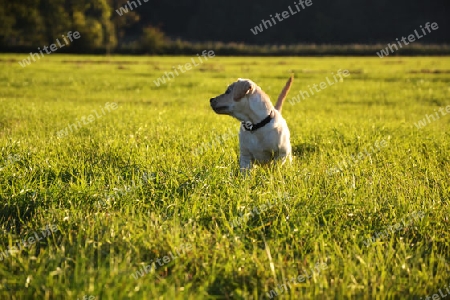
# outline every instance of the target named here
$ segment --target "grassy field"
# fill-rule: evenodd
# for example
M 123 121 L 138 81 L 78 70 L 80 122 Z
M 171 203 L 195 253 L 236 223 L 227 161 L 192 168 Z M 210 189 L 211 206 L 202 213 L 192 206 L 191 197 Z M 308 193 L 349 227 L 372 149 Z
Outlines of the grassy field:
M 0 299 L 270 299 L 418 299 L 446 292 L 450 282 L 450 145 L 449 141 L 450 105 L 450 57 L 396 58 L 222 58 L 218 55 L 159 86 L 153 82 L 180 64 L 191 63 L 191 57 L 117 57 L 50 55 L 24 68 L 17 63 L 26 55 L 3 55 L 0 60 Z M 295 157 L 291 165 L 259 166 L 247 177 L 240 176 L 238 166 L 238 120 L 216 114 L 209 108 L 209 98 L 224 92 L 227 86 L 239 77 L 252 79 L 275 99 L 292 71 L 296 79 L 282 113 L 288 122 Z M 327 80 L 335 83 L 299 101 L 291 98 Z M 339 69 L 349 71 L 349 76 L 335 82 L 334 77 Z

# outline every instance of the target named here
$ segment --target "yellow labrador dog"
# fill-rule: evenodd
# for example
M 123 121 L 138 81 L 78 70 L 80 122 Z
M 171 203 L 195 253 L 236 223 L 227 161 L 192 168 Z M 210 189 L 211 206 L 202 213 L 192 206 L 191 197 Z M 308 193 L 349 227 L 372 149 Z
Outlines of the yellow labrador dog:
M 228 87 L 225 93 L 209 100 L 213 110 L 218 114 L 223 114 L 232 116 L 242 122 L 239 133 L 240 155 L 239 163 L 241 171 L 249 170 L 252 166 L 252 162 L 267 163 L 273 159 L 279 160 L 283 163 L 288 159 L 292 161 L 290 138 L 290 133 L 286 122 L 281 114 L 282 106 L 294 78 L 291 76 L 279 96 L 275 108 L 271 102 L 269 96 L 257 85 L 252 81 L 248 79 L 239 79 Z

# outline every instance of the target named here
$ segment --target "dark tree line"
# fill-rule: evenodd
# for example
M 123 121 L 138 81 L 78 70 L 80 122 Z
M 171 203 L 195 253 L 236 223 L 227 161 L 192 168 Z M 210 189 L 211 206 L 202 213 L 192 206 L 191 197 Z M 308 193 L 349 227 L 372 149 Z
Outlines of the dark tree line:
M 268 20 L 270 15 L 287 10 L 288 6 L 294 7 L 294 3 L 300 0 L 280 0 L 276 1 L 264 0 L 253 1 L 245 0 L 211 1 L 207 0 L 190 0 L 186 1 L 158 1 L 159 6 L 154 8 L 148 7 L 144 8 L 154 24 L 161 24 L 163 30 L 169 34 L 191 40 L 218 40 L 228 42 L 234 41 L 239 42 L 263 44 L 332 43 L 336 44 L 351 43 L 366 43 L 389 42 L 402 35 L 410 34 L 414 30 L 428 22 L 437 22 L 441 29 L 427 39 L 431 43 L 441 43 L 450 41 L 449 31 L 450 21 L 450 2 L 446 0 L 341 0 L 312 0 L 312 5 L 299 13 L 256 35 L 251 34 L 250 29 L 259 24 L 262 19 Z M 179 6 L 178 2 L 184 2 L 183 6 Z
M 269 20 L 269 16 L 286 11 L 302 0 L 257 1 L 243 0 L 214 1 L 208 0 L 47 0 L 0 0 L 0 48 L 29 47 L 36 47 L 52 43 L 59 37 L 69 31 L 80 31 L 82 38 L 70 46 L 72 50 L 94 51 L 100 49 L 112 52 L 122 49 L 137 49 L 142 46 L 151 52 L 161 46 L 167 39 L 194 42 L 215 41 L 265 45 L 300 44 L 364 44 L 387 43 L 412 33 L 427 22 L 435 22 L 439 24 L 439 28 L 420 42 L 440 44 L 450 42 L 450 2 L 446 0 L 365 0 L 312 0 L 312 5 L 255 35 L 250 29 L 261 24 L 262 20 Z M 126 7 L 128 12 L 122 11 L 122 16 L 116 11 Z

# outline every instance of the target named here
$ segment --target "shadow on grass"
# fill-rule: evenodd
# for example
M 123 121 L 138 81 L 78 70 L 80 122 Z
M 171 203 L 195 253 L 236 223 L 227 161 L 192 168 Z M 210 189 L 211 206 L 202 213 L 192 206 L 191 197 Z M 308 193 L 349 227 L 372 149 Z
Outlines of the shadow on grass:
M 37 207 L 34 202 L 30 201 L 31 202 L 22 201 L 24 202 L 19 202 L 14 205 L 4 202 L 8 202 L 5 200 L 3 200 L 3 205 L 0 205 L 0 222 L 4 225 L 6 230 L 17 234 L 21 234 L 21 225 L 34 217 Z
M 292 145 L 292 151 L 294 156 L 303 156 L 307 154 L 312 153 L 319 151 L 319 147 L 315 145 L 306 143 L 300 143 L 302 144 Z

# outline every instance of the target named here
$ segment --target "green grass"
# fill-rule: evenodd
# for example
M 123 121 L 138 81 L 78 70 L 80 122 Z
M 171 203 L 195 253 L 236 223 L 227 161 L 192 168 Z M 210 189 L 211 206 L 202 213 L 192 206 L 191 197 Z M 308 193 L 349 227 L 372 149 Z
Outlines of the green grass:
M 215 57 L 159 87 L 152 82 L 176 65 L 190 62 L 191 57 L 103 57 L 58 55 L 52 54 L 22 69 L 16 61 L 25 55 L 0 55 L 0 254 L 14 243 L 41 233 L 47 224 L 57 226 L 58 231 L 0 260 L 0 294 L 2 299 L 80 299 L 84 296 L 103 299 L 267 299 L 267 292 L 290 279 L 311 271 L 317 263 L 325 268 L 280 294 L 279 299 L 418 298 L 435 294 L 450 283 L 450 227 L 449 223 L 450 169 L 450 113 L 419 130 L 414 124 L 441 107 L 450 106 L 450 58 L 227 58 Z M 291 165 L 257 166 L 248 178 L 239 174 L 237 133 L 240 123 L 228 116 L 217 116 L 209 107 L 209 98 L 219 94 L 238 77 L 251 78 L 275 100 L 291 71 L 296 74 L 289 98 L 332 75 L 339 69 L 349 69 L 350 77 L 294 105 L 286 101 L 283 112 L 290 128 L 295 159 Z M 64 137 L 58 137 L 57 132 L 105 107 L 108 102 L 118 106 Z M 137 280 L 132 276 L 139 269 L 187 245 L 193 247 Z M 327 170 L 383 140 L 385 146 L 331 176 Z M 402 222 L 410 223 L 367 245 L 366 240 Z M 231 226 L 236 217 L 243 222 L 239 227 Z M 255 207 L 259 212 L 248 215 Z

